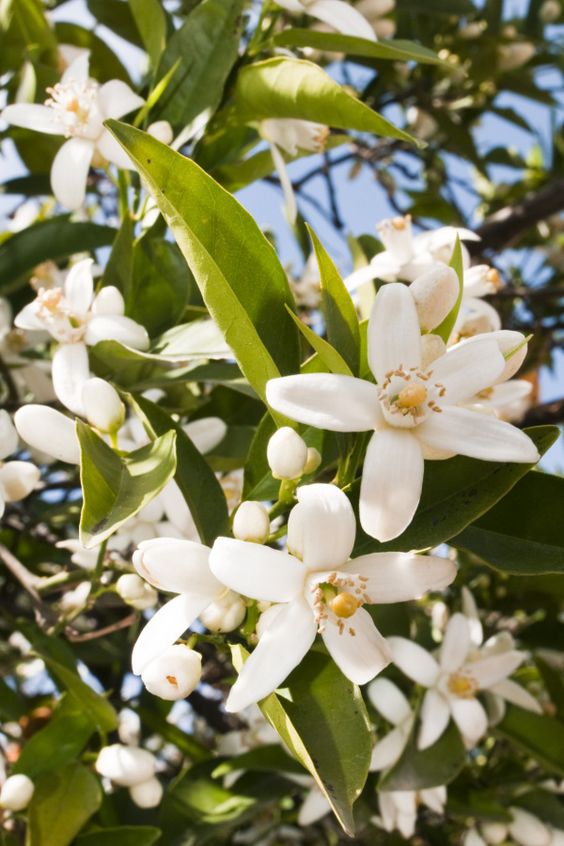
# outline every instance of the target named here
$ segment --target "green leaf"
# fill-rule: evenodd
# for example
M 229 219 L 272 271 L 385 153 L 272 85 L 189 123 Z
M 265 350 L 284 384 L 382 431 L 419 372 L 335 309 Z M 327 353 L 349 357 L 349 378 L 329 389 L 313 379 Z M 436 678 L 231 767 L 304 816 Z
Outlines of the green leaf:
M 61 686 L 65 688 L 77 708 L 81 709 L 91 722 L 102 732 L 106 733 L 113 730 L 117 727 L 117 715 L 113 707 L 104 696 L 97 693 L 82 680 L 75 669 L 70 669 L 44 654 L 42 656 L 50 673 Z
M 464 289 L 464 272 L 463 259 L 460 238 L 457 236 L 449 266 L 453 268 L 458 276 L 459 286 L 459 292 L 458 297 L 453 307 L 449 313 L 439 325 L 433 330 L 433 334 L 439 335 L 446 344 L 453 330 L 460 308 L 462 301 Z
M 436 64 L 444 66 L 448 66 L 433 51 L 414 42 L 403 40 L 383 40 L 373 41 L 359 37 L 330 32 L 323 32 L 312 29 L 290 28 L 276 34 L 272 40 L 275 45 L 281 47 L 301 48 L 308 47 L 317 50 L 338 53 L 344 53 L 349 56 L 398 61 L 414 61 L 424 64 Z
M 94 830 L 77 838 L 76 842 L 76 846 L 153 846 L 161 837 L 161 833 L 160 829 L 149 826 L 123 826 Z
M 534 465 L 499 462 L 488 462 L 458 456 L 447 460 L 426 462 L 422 494 L 418 509 L 411 524 L 401 536 L 387 543 L 380 544 L 359 532 L 357 543 L 357 555 L 372 551 L 394 550 L 399 551 L 418 550 L 433 547 L 456 536 L 471 523 L 479 518 L 506 494 Z M 559 435 L 559 428 L 552 426 L 538 426 L 525 430 L 542 455 L 553 444 Z M 359 486 L 356 482 L 352 491 L 357 492 Z
M 546 824 L 553 826 L 558 829 L 564 830 L 564 806 L 557 795 L 541 789 L 533 789 L 514 798 L 514 804 L 528 811 L 541 820 Z
M 158 115 L 160 119 L 166 119 L 181 129 L 205 110 L 215 111 L 221 99 L 225 82 L 230 71 L 237 58 L 241 27 L 239 20 L 244 0 L 203 0 L 187 17 L 183 25 L 171 37 L 162 56 L 158 71 L 158 78 L 162 77 L 180 60 L 179 68 L 159 103 Z
M 129 0 L 130 9 L 136 25 L 153 68 L 157 66 L 160 57 L 166 43 L 167 21 L 165 12 L 159 0 Z
M 200 288 L 206 306 L 222 331 L 244 374 L 263 400 L 266 382 L 282 373 L 298 372 L 299 367 L 299 351 L 297 331 L 285 308 L 294 306 L 286 275 L 273 249 L 252 218 L 240 204 L 195 164 L 144 133 L 114 121 L 109 121 L 108 126 L 130 155 L 169 224 Z
M 145 326 L 151 336 L 163 331 L 171 326 L 176 326 L 184 311 L 193 279 L 176 244 L 154 236 L 152 230 L 148 230 L 134 245 L 132 275 L 126 302 L 126 313 L 133 319 Z
M 211 774 L 215 778 L 219 778 L 231 772 L 239 770 L 248 771 L 290 773 L 304 775 L 303 768 L 295 759 L 290 757 L 280 745 L 266 745 L 251 750 L 242 754 L 229 758 L 218 765 Z
M 512 742 L 532 757 L 540 764 L 552 772 L 564 776 L 564 725 L 561 721 L 525 710 L 513 705 L 509 705 L 504 718 L 495 728 L 496 733 Z
M 537 575 L 545 573 L 564 573 L 564 534 L 562 530 L 562 503 L 564 499 L 564 478 L 538 472 L 530 472 L 498 504 L 451 541 L 452 545 L 477 555 L 484 563 L 500 571 L 520 575 Z
M 174 474 L 176 467 L 175 445 L 176 435 L 172 430 L 150 444 L 121 457 L 113 450 L 86 424 L 77 420 L 77 435 L 80 443 L 81 461 L 81 482 L 83 493 L 83 503 L 80 522 L 80 543 L 89 548 L 95 547 L 107 538 L 160 492 Z
M 465 764 L 466 756 L 464 744 L 456 725 L 452 722 L 434 745 L 424 750 L 418 750 L 416 741 L 417 729 L 414 727 L 400 758 L 392 768 L 384 773 L 379 782 L 378 789 L 384 791 L 416 791 L 447 784 L 454 780 Z
M 5 293 L 23 286 L 34 268 L 43 261 L 49 260 L 59 262 L 76 253 L 89 252 L 103 246 L 111 244 L 116 233 L 115 229 L 87 222 L 71 222 L 68 215 L 63 215 L 34 224 L 8 238 L 0 244 L 0 288 Z
M 166 437 L 168 433 L 176 436 L 176 449 L 177 461 L 175 479 L 189 507 L 202 543 L 212 546 L 216 538 L 227 531 L 228 514 L 226 501 L 222 488 L 209 465 L 180 426 L 161 408 L 142 396 L 136 396 L 132 401 L 136 411 L 156 436 Z
M 101 82 L 107 81 L 111 79 L 120 79 L 130 85 L 132 84 L 129 74 L 119 59 L 103 40 L 92 31 L 76 24 L 58 20 L 54 25 L 55 33 L 59 42 L 63 44 L 71 44 L 90 51 L 89 71 L 92 77 Z M 49 187 L 46 193 L 51 193 Z
M 555 667 L 550 661 L 551 653 L 547 653 L 548 660 L 538 654 L 534 654 L 534 659 L 552 701 L 556 709 L 556 715 L 562 720 L 564 720 L 564 678 L 557 662 Z
M 49 771 L 41 774 L 35 783 L 35 791 L 28 810 L 28 825 L 26 846 L 68 846 L 90 818 L 100 807 L 102 799 L 102 791 L 98 779 L 88 770 L 77 762 L 66 767 Z
M 347 363 L 336 349 L 329 343 L 318 335 L 297 316 L 292 310 L 288 308 L 288 312 L 301 333 L 309 344 L 318 355 L 321 360 L 330 372 L 345 375 L 352 376 L 353 374 Z
M 230 114 L 237 122 L 255 122 L 270 118 L 292 118 L 313 121 L 332 127 L 374 133 L 380 136 L 397 138 L 416 144 L 413 138 L 379 115 L 337 83 L 318 66 L 308 61 L 283 57 L 276 57 L 246 66 L 238 74 L 234 94 L 234 103 Z
M 8 685 L 4 679 L 0 678 L 0 720 L 7 721 L 18 720 L 27 710 L 27 704 L 26 699 Z
M 368 716 L 360 690 L 342 674 L 329 656 L 312 650 L 288 678 L 283 688 L 260 702 L 258 706 L 278 733 L 288 748 L 310 773 L 327 799 L 346 833 L 354 835 L 353 804 L 360 794 L 365 783 L 370 762 L 372 741 Z M 248 653 L 239 645 L 231 645 L 233 663 L 239 672 Z
M 358 375 L 360 358 L 360 333 L 358 319 L 354 305 L 341 277 L 332 260 L 313 231 L 308 227 L 313 246 L 315 251 L 321 279 L 322 309 L 327 329 L 327 336 L 329 341 L 345 360 L 352 374 Z
M 86 0 L 88 9 L 93 16 L 102 24 L 125 40 L 142 47 L 141 37 L 132 14 L 130 6 L 127 0 Z

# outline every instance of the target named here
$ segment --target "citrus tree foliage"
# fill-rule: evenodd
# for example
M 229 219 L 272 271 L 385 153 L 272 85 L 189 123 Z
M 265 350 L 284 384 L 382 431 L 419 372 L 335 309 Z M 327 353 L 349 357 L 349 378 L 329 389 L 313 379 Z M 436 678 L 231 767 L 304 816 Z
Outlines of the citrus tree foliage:
M 555 103 L 562 80 L 556 56 L 564 15 L 560 0 L 528 0 L 513 19 L 499 0 L 315 0 L 179 0 L 85 0 L 69 22 L 64 1 L 10 0 L 0 5 L 4 229 L 0 243 L 0 584 L 1 620 L 0 841 L 7 846 L 135 846 L 233 843 L 382 844 L 559 846 L 564 840 L 564 699 L 561 604 L 564 568 L 563 481 L 536 464 L 558 438 L 563 402 L 541 403 L 537 383 L 561 339 L 563 150 Z M 285 209 L 284 231 L 264 231 L 236 196 L 244 188 Z M 366 199 L 368 182 L 376 184 L 389 215 L 378 220 Z M 364 215 L 362 232 L 346 218 L 350 192 Z M 304 259 L 288 267 L 287 241 Z M 525 154 L 512 139 L 526 137 Z

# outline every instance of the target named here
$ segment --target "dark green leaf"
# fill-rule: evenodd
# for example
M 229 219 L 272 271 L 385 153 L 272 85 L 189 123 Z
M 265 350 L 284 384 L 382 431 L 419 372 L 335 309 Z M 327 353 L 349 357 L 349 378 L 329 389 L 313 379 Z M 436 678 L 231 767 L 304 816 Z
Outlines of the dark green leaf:
M 418 750 L 416 742 L 417 728 L 413 730 L 398 762 L 380 778 L 379 789 L 385 791 L 416 791 L 448 784 L 458 775 L 465 763 L 466 756 L 464 744 L 456 726 L 452 721 L 447 729 L 434 745 L 424 750 Z
M 509 704 L 504 718 L 495 728 L 496 733 L 514 743 L 549 771 L 564 775 L 564 723 L 544 715 L 540 715 Z
M 75 669 L 69 669 L 62 664 L 42 653 L 48 670 L 57 683 L 67 690 L 76 708 L 81 709 L 91 722 L 98 727 L 100 731 L 106 733 L 115 729 L 117 725 L 117 715 L 113 707 L 104 696 L 97 693 L 82 680 Z
M 26 700 L 17 692 L 8 685 L 5 680 L 0 678 L 0 718 L 2 721 L 17 720 L 26 712 L 27 708 Z
M 317 31 L 311 28 L 305 29 L 286 29 L 275 36 L 272 41 L 276 46 L 287 47 L 308 47 L 317 50 L 339 53 L 344 53 L 349 56 L 398 61 L 414 61 L 425 64 L 433 64 L 446 65 L 433 51 L 414 42 L 403 40 L 384 40 L 373 41 L 358 37 L 332 32 L 325 32 Z
M 102 792 L 98 779 L 88 770 L 77 762 L 60 769 L 55 769 L 41 774 L 35 783 L 35 791 L 28 812 L 28 828 L 26 846 L 68 846 L 101 804 Z
M 327 341 L 322 338 L 308 326 L 290 309 L 288 309 L 289 315 L 294 321 L 299 330 L 308 343 L 318 355 L 320 359 L 330 372 L 344 375 L 353 376 L 352 372 L 347 363 L 336 349 Z
M 166 42 L 167 22 L 166 14 L 159 0 L 129 0 L 130 9 L 134 20 L 153 68 L 157 66 Z
M 304 774 L 303 768 L 295 759 L 290 757 L 280 745 L 266 745 L 225 760 L 216 767 L 212 774 L 214 778 L 219 778 L 228 773 L 240 770 L 251 770 L 261 772 L 272 772 Z
M 113 828 L 97 829 L 81 836 L 76 839 L 76 846 L 153 846 L 161 837 L 161 832 L 158 828 L 147 826 L 135 826 L 122 826 Z

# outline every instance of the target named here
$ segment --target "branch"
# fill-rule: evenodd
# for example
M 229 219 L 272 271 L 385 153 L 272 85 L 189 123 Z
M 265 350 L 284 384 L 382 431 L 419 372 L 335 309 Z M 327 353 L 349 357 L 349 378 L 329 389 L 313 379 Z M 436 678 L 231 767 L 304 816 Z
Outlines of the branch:
M 522 421 L 520 425 L 525 427 L 527 426 L 553 424 L 559 424 L 564 422 L 564 397 L 559 399 L 539 405 L 529 410 Z

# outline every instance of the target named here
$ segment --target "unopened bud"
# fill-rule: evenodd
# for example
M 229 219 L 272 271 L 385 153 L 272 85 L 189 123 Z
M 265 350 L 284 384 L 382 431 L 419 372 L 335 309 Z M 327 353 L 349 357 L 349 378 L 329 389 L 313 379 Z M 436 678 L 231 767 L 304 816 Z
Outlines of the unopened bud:
M 173 645 L 146 666 L 141 675 L 142 680 L 147 690 L 154 695 L 166 700 L 177 700 L 186 698 L 197 686 L 201 677 L 201 655 L 195 651 L 183 645 Z
M 224 633 L 232 631 L 239 627 L 245 618 L 246 610 L 246 606 L 240 595 L 232 591 L 228 591 L 224 596 L 212 603 L 200 614 L 199 618 L 203 625 L 209 630 L 213 632 Z
M 43 405 L 31 404 L 20 407 L 14 416 L 14 422 L 19 435 L 27 444 L 33 448 L 46 453 L 56 459 L 67 463 L 80 464 L 80 452 L 74 420 L 54 409 Z
M 156 767 L 156 761 L 153 755 L 149 751 L 136 747 L 119 744 L 113 744 L 102 749 L 99 754 L 94 768 L 100 775 L 109 779 L 117 785 L 130 787 L 151 779 L 154 775 Z
M 59 607 L 66 615 L 73 614 L 81 610 L 85 607 L 91 591 L 91 582 L 85 581 L 80 583 L 77 587 L 72 590 L 66 591 L 62 596 L 59 602 Z
M 558 20 L 562 12 L 562 7 L 559 0 L 545 0 L 539 11 L 539 18 L 544 23 L 552 23 Z
M 310 474 L 316 471 L 320 465 L 322 460 L 322 456 L 317 449 L 313 447 L 309 447 L 307 450 L 307 458 L 305 466 L 303 471 L 304 475 Z
M 307 445 L 297 432 L 289 427 L 282 427 L 270 438 L 267 448 L 267 461 L 275 479 L 299 479 L 303 473 L 307 460 Z
M 507 71 L 515 70 L 528 62 L 535 54 L 536 50 L 533 44 L 529 42 L 519 42 L 511 44 L 506 44 L 498 46 L 498 63 L 500 70 Z
M 154 607 L 158 599 L 157 591 L 149 585 L 136 574 L 124 574 L 116 581 L 116 590 L 119 596 L 129 605 L 137 610 L 144 610 L 148 608 Z
M 160 782 L 157 778 L 153 777 L 148 780 L 132 786 L 129 790 L 132 801 L 140 808 L 152 808 L 159 805 L 163 794 L 163 788 Z
M 164 119 L 150 124 L 147 129 L 148 134 L 165 145 L 170 145 L 173 139 L 173 131 L 170 123 Z
M 87 379 L 82 388 L 82 401 L 86 417 L 89 423 L 101 432 L 108 433 L 116 432 L 123 424 L 125 417 L 125 407 L 115 389 L 109 382 L 97 377 Z
M 25 809 L 31 800 L 34 792 L 34 785 L 30 778 L 23 774 L 16 774 L 7 778 L 0 791 L 0 807 L 15 812 L 20 811 Z
M 512 816 L 512 820 L 508 825 L 509 831 L 511 836 L 519 846 L 544 846 L 551 843 L 551 839 L 550 833 L 542 821 L 529 812 L 517 807 L 510 807 L 509 810 Z
M 421 329 L 426 332 L 432 330 L 440 324 L 453 308 L 457 300 L 459 292 L 459 286 L 458 277 L 454 269 L 443 264 L 438 263 L 417 277 L 409 288 L 414 298 Z
M 240 504 L 236 512 L 233 523 L 233 531 L 234 537 L 240 540 L 253 542 L 261 544 L 265 543 L 268 539 L 270 532 L 270 522 L 267 510 L 261 503 L 252 501 L 247 501 Z
M 5 501 L 10 502 L 18 501 L 24 498 L 35 489 L 40 478 L 40 471 L 35 465 L 29 462 L 19 461 L 10 461 L 3 465 L 0 472 L 0 485 L 3 491 L 3 497 Z
M 440 336 L 433 334 L 427 334 L 422 336 L 421 341 L 422 360 L 421 365 L 423 370 L 428 369 L 431 363 L 446 353 L 446 346 L 443 340 Z
M 17 450 L 18 444 L 18 434 L 10 417 L 7 411 L 1 409 L 0 414 L 0 460 L 6 458 Z
M 91 310 L 94 315 L 123 315 L 125 311 L 125 304 L 123 296 L 117 287 L 109 285 L 103 287 L 96 296 L 93 301 Z
M 507 837 L 507 824 L 493 822 L 491 823 L 482 823 L 480 827 L 487 844 L 491 844 L 491 846 L 496 846 L 505 842 Z

